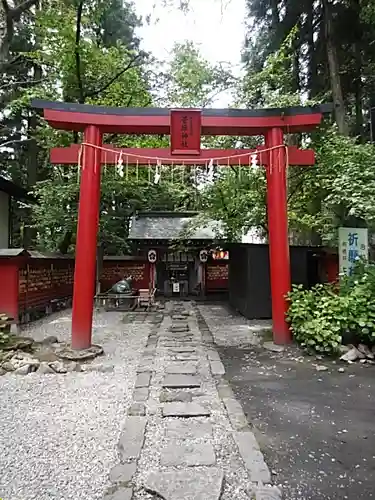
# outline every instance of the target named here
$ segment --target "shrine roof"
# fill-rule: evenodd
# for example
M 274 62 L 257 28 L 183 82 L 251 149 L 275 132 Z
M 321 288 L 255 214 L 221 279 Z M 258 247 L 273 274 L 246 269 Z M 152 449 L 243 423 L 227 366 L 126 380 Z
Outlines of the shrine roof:
M 135 240 L 215 240 L 220 232 L 220 222 L 212 220 L 201 225 L 197 222 L 197 225 L 193 224 L 198 215 L 198 212 L 150 212 L 146 213 L 141 213 L 132 218 L 130 228 L 128 239 Z

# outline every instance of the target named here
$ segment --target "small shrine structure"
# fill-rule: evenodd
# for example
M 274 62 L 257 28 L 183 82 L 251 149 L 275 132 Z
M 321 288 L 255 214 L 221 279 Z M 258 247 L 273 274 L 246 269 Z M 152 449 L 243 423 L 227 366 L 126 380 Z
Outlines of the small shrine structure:
M 224 294 L 228 292 L 228 274 L 229 252 L 225 250 L 225 241 L 221 241 L 218 237 L 218 222 L 214 221 L 199 225 L 194 225 L 198 212 L 142 212 L 132 218 L 128 238 L 132 242 L 133 252 L 150 260 L 150 288 L 155 288 L 166 297 L 182 298 L 190 296 L 197 297 L 203 297 L 214 294 Z

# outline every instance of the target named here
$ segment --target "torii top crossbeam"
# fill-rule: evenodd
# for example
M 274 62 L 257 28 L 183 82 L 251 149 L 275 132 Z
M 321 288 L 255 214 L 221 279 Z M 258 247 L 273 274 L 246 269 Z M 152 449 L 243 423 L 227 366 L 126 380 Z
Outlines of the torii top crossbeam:
M 133 134 L 170 134 L 170 109 L 160 108 L 119 108 L 37 100 L 33 100 L 33 107 L 44 110 L 44 117 L 50 125 L 56 129 L 82 131 L 89 125 L 95 125 L 104 133 Z M 295 133 L 311 131 L 320 124 L 323 114 L 331 111 L 331 105 L 322 105 L 314 107 L 273 108 L 256 110 L 240 109 L 204 109 L 200 112 L 202 116 L 201 135 L 243 136 L 263 135 L 271 128 L 281 128 L 284 133 Z
M 265 136 L 265 147 L 256 152 L 266 169 L 267 179 L 267 211 L 268 217 L 273 328 L 274 342 L 283 344 L 291 341 L 291 334 L 286 321 L 287 305 L 286 296 L 291 286 L 288 232 L 286 166 L 288 158 L 289 164 L 306 165 L 314 162 L 313 152 L 287 148 L 284 143 L 284 134 L 307 132 L 312 130 L 321 123 L 324 113 L 331 112 L 332 106 L 303 107 L 251 110 L 232 109 L 176 110 L 145 108 L 114 108 L 58 102 L 50 102 L 35 100 L 32 106 L 44 110 L 44 117 L 51 126 L 59 130 L 82 131 L 84 135 L 77 236 L 75 267 L 72 325 L 72 347 L 76 349 L 90 348 L 93 311 L 93 300 L 95 289 L 96 249 L 100 199 L 100 186 L 102 158 L 102 139 L 104 133 L 131 134 L 171 134 L 171 146 L 167 163 L 180 162 L 185 158 L 204 163 L 214 151 L 201 149 L 201 135 L 245 136 L 260 135 Z M 78 157 L 78 149 L 74 148 L 55 149 L 52 158 L 53 162 L 72 163 Z M 115 162 L 120 151 L 109 150 L 110 162 Z M 160 156 L 160 150 L 155 150 L 154 161 Z M 215 157 L 222 155 L 222 151 L 216 150 Z M 248 150 L 245 155 L 250 156 L 253 152 Z M 131 155 L 132 151 L 128 149 L 127 154 Z

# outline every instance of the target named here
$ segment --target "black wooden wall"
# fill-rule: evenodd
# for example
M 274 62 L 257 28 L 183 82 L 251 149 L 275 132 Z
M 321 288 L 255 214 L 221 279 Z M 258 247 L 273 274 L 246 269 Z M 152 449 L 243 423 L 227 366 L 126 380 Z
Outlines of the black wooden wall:
M 235 244 L 230 249 L 229 272 L 229 304 L 248 319 L 268 319 L 272 317 L 271 308 L 270 271 L 269 260 L 269 249 L 267 245 Z M 307 287 L 318 283 L 316 249 L 309 247 L 290 247 L 291 269 L 292 283 L 301 284 Z

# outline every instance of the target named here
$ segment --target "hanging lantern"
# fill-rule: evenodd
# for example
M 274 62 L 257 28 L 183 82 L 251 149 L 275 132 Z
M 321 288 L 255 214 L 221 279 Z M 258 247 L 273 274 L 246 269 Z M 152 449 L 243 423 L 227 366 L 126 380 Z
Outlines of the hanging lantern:
M 200 261 L 203 263 L 207 262 L 208 258 L 208 254 L 207 250 L 201 250 L 199 254 Z
M 221 250 L 217 250 L 212 253 L 212 258 L 215 260 L 228 260 L 229 258 L 229 252 L 227 251 Z
M 148 251 L 148 261 L 151 263 L 155 263 L 157 259 L 157 255 L 156 250 L 151 249 L 151 250 Z

